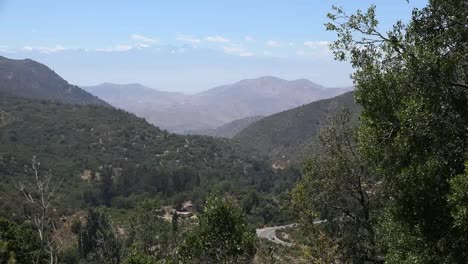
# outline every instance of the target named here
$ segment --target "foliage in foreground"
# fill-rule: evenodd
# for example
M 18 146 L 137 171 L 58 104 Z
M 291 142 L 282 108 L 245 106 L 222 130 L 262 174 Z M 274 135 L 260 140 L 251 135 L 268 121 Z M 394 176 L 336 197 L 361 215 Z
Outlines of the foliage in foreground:
M 28 224 L 19 225 L 2 218 L 0 218 L 0 264 L 21 263 L 46 263 L 48 256 L 44 251 L 41 251 L 41 243 L 36 231 Z
M 255 232 L 249 227 L 244 218 L 244 214 L 240 208 L 232 199 L 223 199 L 219 197 L 211 197 L 206 203 L 204 212 L 200 217 L 200 223 L 184 241 L 180 250 L 183 263 L 251 263 L 256 252 L 256 239 Z
M 256 252 L 257 241 L 254 230 L 248 225 L 240 208 L 234 201 L 228 198 L 212 197 L 207 202 L 199 223 L 192 223 L 188 226 L 181 219 L 179 223 L 170 224 L 161 218 L 160 207 L 158 202 L 154 200 L 148 200 L 140 203 L 132 215 L 131 225 L 127 228 L 117 226 L 103 210 L 97 209 L 89 210 L 84 218 L 74 222 L 71 228 L 77 238 L 74 244 L 68 245 L 67 249 L 61 251 L 53 258 L 55 263 L 96 263 L 117 264 L 122 263 L 131 264 L 168 263 L 252 263 Z M 20 226 L 7 220 L 0 219 L 0 263 L 27 263 L 49 263 L 49 256 L 40 250 L 41 243 L 34 229 L 25 225 Z M 42 252 L 42 257 L 37 259 L 37 254 Z
M 399 22 L 386 34 L 379 32 L 374 5 L 364 12 L 348 15 L 341 8 L 335 7 L 335 14 L 328 14 L 331 20 L 326 29 L 337 32 L 338 40 L 331 45 L 338 60 L 350 60 L 356 71 L 352 76 L 356 87 L 356 100 L 362 107 L 356 147 L 366 163 L 348 164 L 351 173 L 314 173 L 321 170 L 320 164 L 314 164 L 306 169 L 312 175 L 297 186 L 299 190 L 311 190 L 309 199 L 327 201 L 329 197 L 335 203 L 323 206 L 313 205 L 308 214 L 315 216 L 324 214 L 322 208 L 327 208 L 326 215 L 333 216 L 337 204 L 346 209 L 334 217 L 327 219 L 330 223 L 313 229 L 323 231 L 330 241 L 341 240 L 346 233 L 329 231 L 330 226 L 336 225 L 341 229 L 353 228 L 354 224 L 347 221 L 349 212 L 354 213 L 358 224 L 366 224 L 364 207 L 348 207 L 353 199 L 352 192 L 345 196 L 336 196 L 333 182 L 341 179 L 343 175 L 351 175 L 355 172 L 366 181 L 379 180 L 381 211 L 370 222 L 375 231 L 375 236 L 369 231 L 362 233 L 357 228 L 354 237 L 362 234 L 369 239 L 360 241 L 367 244 L 373 236 L 377 242 L 365 248 L 376 248 L 376 258 L 366 260 L 370 262 L 403 263 L 468 263 L 468 246 L 466 208 L 467 179 L 464 173 L 468 150 L 468 30 L 468 6 L 465 0 L 442 1 L 430 0 L 425 8 L 413 11 L 412 19 L 407 26 Z M 362 263 L 362 259 L 350 257 L 348 253 L 355 246 L 339 242 L 335 258 L 345 257 L 347 262 Z M 371 183 L 364 182 L 365 192 L 368 196 L 376 194 Z M 368 166 L 369 175 L 353 168 L 360 165 Z M 325 182 L 328 192 L 313 189 Z M 322 181 L 320 177 L 331 174 L 332 178 Z M 340 155 L 335 154 L 325 159 L 337 159 Z
M 379 261 L 379 254 L 375 239 L 375 225 L 380 206 L 378 195 L 378 179 L 370 169 L 366 159 L 356 146 L 355 127 L 351 122 L 349 112 L 343 111 L 331 117 L 328 126 L 322 129 L 320 138 L 323 144 L 324 152 L 308 161 L 304 169 L 304 177 L 297 185 L 293 191 L 294 208 L 298 215 L 301 226 L 307 238 L 306 245 L 306 256 L 313 262 L 320 260 L 330 263 L 336 259 L 345 262 L 362 263 Z M 317 222 L 318 219 L 326 219 L 326 222 Z

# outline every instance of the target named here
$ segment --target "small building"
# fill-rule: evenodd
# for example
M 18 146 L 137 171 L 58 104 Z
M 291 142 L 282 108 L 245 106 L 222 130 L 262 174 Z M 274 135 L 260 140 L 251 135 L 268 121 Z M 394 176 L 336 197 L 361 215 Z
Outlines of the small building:
M 194 210 L 194 206 L 192 202 L 193 201 L 188 200 L 190 201 L 185 201 L 182 205 L 181 211 L 188 212 L 193 212 Z

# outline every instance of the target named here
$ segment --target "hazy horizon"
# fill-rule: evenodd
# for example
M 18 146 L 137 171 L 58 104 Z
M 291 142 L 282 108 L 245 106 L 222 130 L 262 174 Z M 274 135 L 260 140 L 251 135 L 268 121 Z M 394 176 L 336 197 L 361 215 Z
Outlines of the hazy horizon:
M 403 0 L 397 4 L 382 0 L 350 1 L 339 0 L 315 2 L 299 0 L 290 2 L 253 1 L 238 1 L 231 3 L 221 3 L 214 1 L 204 1 L 177 3 L 164 3 L 158 2 L 144 3 L 112 1 L 82 1 L 75 3 L 51 0 L 42 1 L 0 0 L 0 29 L 3 39 L 0 43 L 0 55 L 15 59 L 31 58 L 47 65 L 71 83 L 80 86 L 91 86 L 106 82 L 122 84 L 127 83 L 139 83 L 157 90 L 191 94 L 222 85 L 234 83 L 240 80 L 268 76 L 273 76 L 289 80 L 305 78 L 327 87 L 343 87 L 352 85 L 350 78 L 352 69 L 348 63 L 335 62 L 328 46 L 335 38 L 334 34 L 326 31 L 323 25 L 327 20 L 326 15 L 334 4 L 342 6 L 351 11 L 366 8 L 374 2 L 377 6 L 377 11 L 381 18 L 381 29 L 387 29 L 403 14 L 409 14 L 412 8 L 422 6 L 425 2 L 421 0 L 407 2 Z
M 278 77 L 279 76 L 263 75 L 265 76 L 252 77 L 243 79 L 233 82 L 222 84 L 197 91 L 189 92 L 191 91 L 170 91 L 158 89 L 145 84 L 136 82 L 130 83 L 121 83 L 105 82 L 99 83 L 92 85 L 76 85 L 82 88 L 96 87 L 98 86 L 109 85 L 128 86 L 137 85 L 141 85 L 147 88 L 162 92 L 181 93 L 187 95 L 193 95 L 205 92 L 209 90 L 224 86 L 228 86 L 233 85 L 241 81 L 249 80 L 253 80 L 263 78 L 268 78 L 268 77 L 281 79 L 287 81 L 307 80 L 317 85 L 322 86 L 327 89 L 346 88 L 353 87 L 353 84 L 340 86 L 335 86 L 331 87 L 329 86 L 325 86 L 320 83 L 315 82 L 312 80 L 305 78 L 289 79 Z

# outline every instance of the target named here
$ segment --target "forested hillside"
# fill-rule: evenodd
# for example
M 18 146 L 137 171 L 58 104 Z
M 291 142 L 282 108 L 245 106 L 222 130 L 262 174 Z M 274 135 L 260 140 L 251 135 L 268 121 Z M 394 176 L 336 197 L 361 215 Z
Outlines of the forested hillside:
M 6 197 L 16 190 L 11 190 L 8 184 L 13 179 L 18 180 L 29 173 L 33 156 L 40 162 L 42 171 L 50 171 L 56 180 L 63 180 L 61 188 L 68 194 L 63 196 L 67 203 L 66 208 L 103 205 L 124 208 L 131 207 L 134 202 L 145 197 L 158 197 L 180 201 L 184 199 L 192 199 L 200 205 L 205 196 L 214 190 L 235 195 L 253 190 L 266 194 L 280 194 L 293 184 L 296 175 L 272 170 L 270 166 L 258 159 L 253 158 L 238 146 L 227 141 L 200 136 L 179 136 L 161 130 L 126 112 L 107 107 L 71 105 L 25 99 L 2 97 L 0 101 L 1 124 L 0 137 L 0 176 L 2 180 L 2 213 L 19 209 Z
M 43 99 L 56 101 L 73 104 L 83 104 L 108 105 L 108 104 L 78 87 L 70 84 L 53 71 L 46 66 L 30 59 L 20 60 L 13 60 L 0 56 L 0 95 L 23 97 L 35 99 Z
M 283 166 L 290 163 L 299 164 L 307 157 L 315 153 L 320 152 L 320 145 L 318 141 L 318 137 L 320 129 L 327 124 L 328 117 L 345 108 L 349 110 L 356 119 L 359 112 L 359 106 L 354 102 L 353 92 L 349 92 L 333 98 L 318 101 L 289 110 L 270 116 L 264 118 L 252 124 L 237 134 L 233 139 L 244 146 L 252 148 L 269 157 L 271 161 L 279 166 Z

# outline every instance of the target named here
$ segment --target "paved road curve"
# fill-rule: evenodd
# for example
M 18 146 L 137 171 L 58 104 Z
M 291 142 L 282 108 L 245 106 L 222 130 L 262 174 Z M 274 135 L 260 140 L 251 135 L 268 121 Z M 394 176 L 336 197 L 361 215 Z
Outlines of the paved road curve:
M 279 226 L 260 228 L 262 229 L 256 229 L 257 236 L 260 238 L 268 239 L 272 242 L 290 247 L 291 245 L 292 247 L 292 243 L 286 242 L 281 240 L 276 237 L 276 230 L 279 230 L 284 229 L 290 227 L 294 227 L 298 224 L 291 224 L 289 225 Z
M 292 224 L 280 226 L 268 227 L 257 229 L 256 230 L 257 236 L 260 238 L 268 239 L 272 242 L 290 247 L 294 244 L 287 242 L 281 240 L 276 237 L 276 230 L 279 230 L 291 227 L 296 227 L 298 223 L 294 223 Z M 314 222 L 314 224 L 319 224 L 324 222 L 327 220 L 319 220 Z

